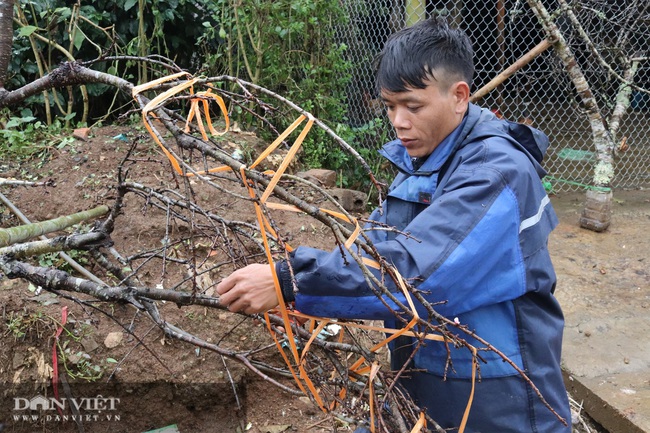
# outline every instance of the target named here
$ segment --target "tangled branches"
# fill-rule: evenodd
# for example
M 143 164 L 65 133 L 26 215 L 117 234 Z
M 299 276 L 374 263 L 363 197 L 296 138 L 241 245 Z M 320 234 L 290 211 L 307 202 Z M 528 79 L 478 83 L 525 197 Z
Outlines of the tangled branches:
M 264 317 L 276 346 L 284 357 L 285 365 L 272 365 L 258 359 L 256 348 L 232 349 L 173 325 L 159 306 L 164 300 L 182 307 L 193 305 L 225 310 L 214 293 L 215 279 L 252 262 L 270 263 L 289 256 L 291 236 L 277 221 L 276 214 L 297 211 L 330 229 L 332 246 L 354 260 L 363 271 L 367 284 L 386 305 L 396 305 L 395 316 L 403 325 L 401 333 L 419 338 L 411 357 L 426 342 L 469 350 L 473 353 L 476 381 L 480 376 L 481 351 L 495 351 L 536 390 L 523 371 L 495 348 L 467 328 L 436 313 L 434 307 L 380 256 L 355 219 L 318 184 L 283 173 L 312 125 L 321 129 L 364 168 L 373 183 L 381 189 L 365 161 L 325 124 L 291 102 L 263 88 L 232 77 L 192 79 L 178 73 L 172 79 L 137 88 L 124 81 L 112 81 L 124 91 L 134 95 L 150 133 L 176 171 L 167 172 L 166 181 L 152 175 L 146 167 L 152 161 L 135 158 L 140 142 L 134 141 L 119 164 L 108 215 L 83 233 L 66 234 L 37 244 L 21 243 L 0 248 L 0 269 L 8 278 L 21 278 L 50 291 L 74 297 L 127 304 L 146 314 L 166 335 L 239 362 L 270 383 L 292 394 L 307 393 L 321 409 L 357 423 L 369 419 L 374 431 L 416 431 L 424 426 L 424 413 L 395 385 L 398 378 L 409 371 L 390 372 L 385 359 L 376 353 L 386 344 L 385 336 L 399 331 L 348 322 L 302 316 L 284 305 Z M 248 161 L 237 158 L 219 134 L 206 135 L 202 118 L 209 122 L 215 95 L 228 101 L 231 107 L 240 107 L 277 138 L 270 150 L 280 147 L 292 132 L 279 134 L 268 113 L 300 116 L 293 129 L 306 119 L 308 123 L 289 148 L 287 155 L 274 171 L 260 170 L 264 157 Z M 114 251 L 112 236 L 118 227 L 129 224 L 124 208 L 126 200 L 138 203 L 142 211 L 160 220 L 160 242 L 140 251 Z M 99 281 L 75 276 L 67 272 L 29 264 L 28 257 L 42 250 L 44 242 L 49 251 L 86 250 L 102 270 Z M 100 83 L 112 80 L 77 65 L 68 68 L 81 79 L 87 75 Z M 148 273 L 165 275 L 165 283 L 152 288 Z M 288 386 L 277 379 L 278 375 L 293 376 L 298 390 Z M 408 302 L 402 302 L 386 284 L 402 288 Z M 327 331 L 333 324 L 343 328 L 336 342 Z M 422 303 L 428 317 L 419 316 L 413 302 Z M 185 112 L 188 98 L 195 111 Z M 428 420 L 428 427 L 436 429 L 435 420 Z M 476 347 L 468 342 L 470 338 L 482 346 Z M 193 116 L 199 121 L 194 126 L 189 121 Z M 446 368 L 453 368 L 451 356 Z M 383 279 L 370 269 L 378 269 Z

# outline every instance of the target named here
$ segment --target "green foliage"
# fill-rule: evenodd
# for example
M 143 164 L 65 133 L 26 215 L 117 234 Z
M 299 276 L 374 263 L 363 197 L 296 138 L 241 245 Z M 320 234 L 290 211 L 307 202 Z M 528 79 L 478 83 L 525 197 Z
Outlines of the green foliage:
M 36 256 L 36 259 L 38 266 L 46 268 L 55 268 L 69 273 L 73 275 L 76 271 L 68 261 L 63 258 L 59 252 L 52 252 L 41 254 Z M 88 258 L 89 256 L 88 252 L 83 250 L 69 250 L 65 252 L 69 257 L 78 263 L 83 266 L 87 265 L 89 262 Z M 77 232 L 76 233 L 86 232 L 90 231 L 88 227 L 83 225 L 76 225 L 72 227 L 68 227 L 65 231 L 69 233 Z M 92 186 L 85 185 L 87 187 L 92 188 Z
M 103 376 L 106 363 L 111 361 L 105 360 L 98 363 L 87 353 L 83 350 L 73 350 L 67 346 L 68 341 L 64 341 L 63 345 L 59 344 L 59 348 L 61 355 L 61 359 L 66 372 L 71 378 L 83 380 L 92 382 L 98 380 Z
M 208 12 L 212 5 L 211 0 L 97 0 L 78 6 L 63 0 L 17 0 L 14 13 L 19 23 L 14 24 L 14 41 L 6 86 L 10 90 L 31 82 L 53 69 L 62 62 L 70 59 L 89 60 L 102 56 L 119 55 L 146 56 L 152 54 L 162 55 L 174 60 L 178 66 L 191 70 L 201 63 L 195 53 L 196 40 L 203 34 L 205 28 L 198 23 L 211 19 Z M 97 62 L 93 67 L 99 70 L 117 75 L 134 82 L 148 81 L 155 72 L 164 72 L 157 66 L 137 64 L 132 61 Z M 113 104 L 127 102 L 126 98 L 105 84 L 89 84 L 88 94 L 93 97 L 90 116 L 97 117 L 105 115 Z M 70 96 L 68 92 L 53 91 L 46 103 L 42 95 L 29 99 L 24 106 L 31 108 L 37 118 L 44 121 L 46 116 L 45 103 L 59 116 L 66 116 Z M 78 121 L 82 113 L 80 93 L 74 90 L 72 103 Z M 41 61 L 40 70 L 35 51 Z
M 74 138 L 65 135 L 61 119 L 57 119 L 49 128 L 42 122 L 34 117 L 29 109 L 23 109 L 19 116 L 11 116 L 8 111 L 0 112 L 0 123 L 5 125 L 0 131 L 0 153 L 6 158 L 17 159 L 40 158 L 44 159 L 52 149 L 60 149 L 73 144 Z
M 349 143 L 366 141 L 380 133 L 372 123 L 367 130 L 360 131 L 350 127 L 347 94 L 353 68 L 349 60 L 349 47 L 335 40 L 334 28 L 347 26 L 349 17 L 338 2 L 316 2 L 312 0 L 279 0 L 273 1 L 243 0 L 97 0 L 78 7 L 62 0 L 17 0 L 16 9 L 21 24 L 15 26 L 13 51 L 8 88 L 21 86 L 41 76 L 33 46 L 37 49 L 46 72 L 70 57 L 87 61 L 102 55 L 161 55 L 174 60 L 177 65 L 193 73 L 211 76 L 225 74 L 237 76 L 260 85 L 294 102 L 335 129 Z M 303 162 L 310 167 L 325 167 L 340 171 L 344 186 L 359 184 L 358 173 L 348 174 L 350 170 L 359 170 L 359 165 L 323 132 L 314 128 L 304 142 Z M 49 112 L 63 118 L 73 111 L 77 113 L 72 120 L 78 120 L 82 111 L 80 93 L 55 91 L 50 94 L 31 97 L 25 104 L 42 123 Z M 145 81 L 170 72 L 154 65 L 143 65 L 130 60 L 94 63 L 93 67 L 122 77 L 135 83 Z M 98 118 L 128 100 L 105 84 L 91 84 L 86 87 L 92 100 L 90 118 Z M 259 112 L 281 131 L 295 119 L 295 114 L 284 111 Z M 255 117 L 242 113 L 241 125 L 260 130 Z M 14 127 L 11 137 L 18 147 L 27 140 Z M 36 121 L 25 128 L 40 128 Z
M 340 150 L 337 144 L 327 138 L 313 140 L 313 145 L 305 149 L 304 162 L 311 167 L 321 167 L 333 169 L 339 172 L 339 182 L 341 187 L 364 190 L 368 190 L 370 186 L 370 180 L 366 171 L 353 156 Z M 334 129 L 337 135 L 351 145 L 368 164 L 375 175 L 386 171 L 380 165 L 385 161 L 376 150 L 379 145 L 391 140 L 388 134 L 388 129 L 381 118 L 376 118 L 358 127 L 353 127 L 345 123 L 338 123 Z
M 100 379 L 109 365 L 118 362 L 114 359 L 110 358 L 95 360 L 84 350 L 81 344 L 81 340 L 87 332 L 82 325 L 82 329 L 71 332 L 67 327 L 63 327 L 64 332 L 57 341 L 57 346 L 64 369 L 70 377 L 88 381 L 94 381 Z M 16 340 L 23 340 L 31 336 L 39 338 L 52 334 L 52 329 L 62 325 L 51 317 L 39 311 L 29 313 L 21 311 L 9 311 L 5 322 L 6 328 L 4 335 L 12 336 Z
M 209 20 L 208 10 L 213 9 L 211 0 L 97 0 L 83 4 L 78 9 L 69 2 L 61 0 L 19 0 L 15 8 L 21 8 L 26 22 L 15 26 L 14 58 L 12 64 L 15 69 L 22 57 L 33 62 L 33 54 L 20 56 L 30 44 L 24 38 L 37 33 L 69 50 L 76 59 L 89 60 L 101 54 L 110 54 L 109 49 L 114 49 L 114 54 L 143 55 L 154 54 L 165 55 L 175 60 L 177 64 L 183 67 L 190 67 L 194 50 L 195 41 L 203 34 L 204 29 L 198 22 Z M 38 40 L 38 46 L 45 55 L 49 65 L 53 67 L 66 58 L 64 54 L 45 42 Z M 141 47 L 146 47 L 144 53 Z
M 22 339 L 26 334 L 26 330 L 24 318 L 22 314 L 11 311 L 7 316 L 6 322 L 7 330 L 6 334 L 12 335 L 15 340 Z
M 220 24 L 212 28 L 205 22 L 206 31 L 199 44 L 209 40 L 218 39 L 223 41 L 223 49 L 208 54 L 205 59 L 203 70 L 209 75 L 227 74 L 241 77 L 266 88 L 292 101 L 329 125 L 348 143 L 367 138 L 365 131 L 359 134 L 348 125 L 348 107 L 346 90 L 351 80 L 352 64 L 346 59 L 348 47 L 336 41 L 334 36 L 335 26 L 346 26 L 349 18 L 337 2 L 316 2 L 309 0 L 280 0 L 272 2 L 261 2 L 254 0 L 240 0 L 235 8 L 233 0 L 218 0 L 215 4 L 213 20 Z M 343 186 L 358 183 L 365 173 L 359 173 L 359 165 L 351 155 L 347 154 L 322 130 L 313 128 L 303 143 L 302 163 L 310 167 L 325 167 L 342 172 Z M 282 130 L 295 120 L 295 114 L 288 116 L 286 112 L 260 113 Z M 255 120 L 250 117 L 243 122 L 250 124 Z M 351 169 L 358 172 L 350 174 Z
M 88 354 L 81 343 L 84 337 L 89 336 L 93 331 L 92 327 L 82 324 L 76 323 L 73 325 L 70 324 L 63 327 L 64 332 L 57 341 L 57 347 L 61 362 L 68 376 L 72 378 L 91 382 L 100 379 L 109 365 L 117 363 L 115 359 L 110 357 L 98 359 Z M 75 328 L 71 331 L 67 326 L 74 326 Z
M 40 338 L 44 330 L 51 327 L 51 324 L 48 317 L 41 312 L 35 312 L 29 313 L 22 311 L 10 311 L 6 316 L 5 324 L 7 328 L 3 335 L 10 335 L 16 340 L 23 340 L 30 335 Z

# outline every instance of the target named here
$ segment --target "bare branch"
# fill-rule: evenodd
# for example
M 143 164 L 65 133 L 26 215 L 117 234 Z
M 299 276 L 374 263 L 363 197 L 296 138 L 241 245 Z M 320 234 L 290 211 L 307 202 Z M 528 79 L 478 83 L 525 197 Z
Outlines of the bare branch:
M 76 213 L 71 215 L 56 218 L 51 220 L 35 223 L 4 229 L 0 229 L 0 247 L 5 246 L 24 241 L 30 238 L 57 231 L 61 231 L 68 227 L 75 225 L 88 220 L 93 219 L 108 213 L 109 209 L 106 205 L 102 205 L 93 209 Z

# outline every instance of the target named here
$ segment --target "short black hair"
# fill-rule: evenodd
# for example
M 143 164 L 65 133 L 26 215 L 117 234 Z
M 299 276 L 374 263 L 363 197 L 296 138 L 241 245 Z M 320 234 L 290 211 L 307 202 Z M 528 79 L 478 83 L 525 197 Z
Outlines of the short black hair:
M 465 81 L 471 89 L 474 72 L 473 53 L 472 45 L 466 33 L 459 29 L 450 27 L 445 19 L 438 17 L 433 17 L 398 31 L 389 37 L 382 51 L 376 59 L 376 86 L 377 92 L 384 90 L 392 92 L 403 92 L 410 88 L 426 88 L 425 80 L 431 78 L 437 80 L 444 88 L 452 84 L 451 80 L 458 81 Z M 439 72 L 439 76 L 434 76 L 434 71 Z

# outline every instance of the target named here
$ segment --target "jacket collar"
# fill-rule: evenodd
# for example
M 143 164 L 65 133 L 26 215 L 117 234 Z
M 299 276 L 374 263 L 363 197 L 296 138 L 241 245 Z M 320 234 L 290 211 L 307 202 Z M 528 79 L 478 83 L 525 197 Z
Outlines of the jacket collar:
M 435 148 L 433 152 L 419 168 L 418 170 L 413 170 L 411 159 L 406 150 L 399 139 L 387 143 L 379 152 L 397 167 L 401 171 L 405 173 L 419 175 L 429 175 L 440 170 L 440 169 L 450 156 L 464 140 L 477 122 L 497 118 L 489 110 L 485 110 L 473 104 L 469 104 L 468 111 L 460 125 L 453 131 Z

